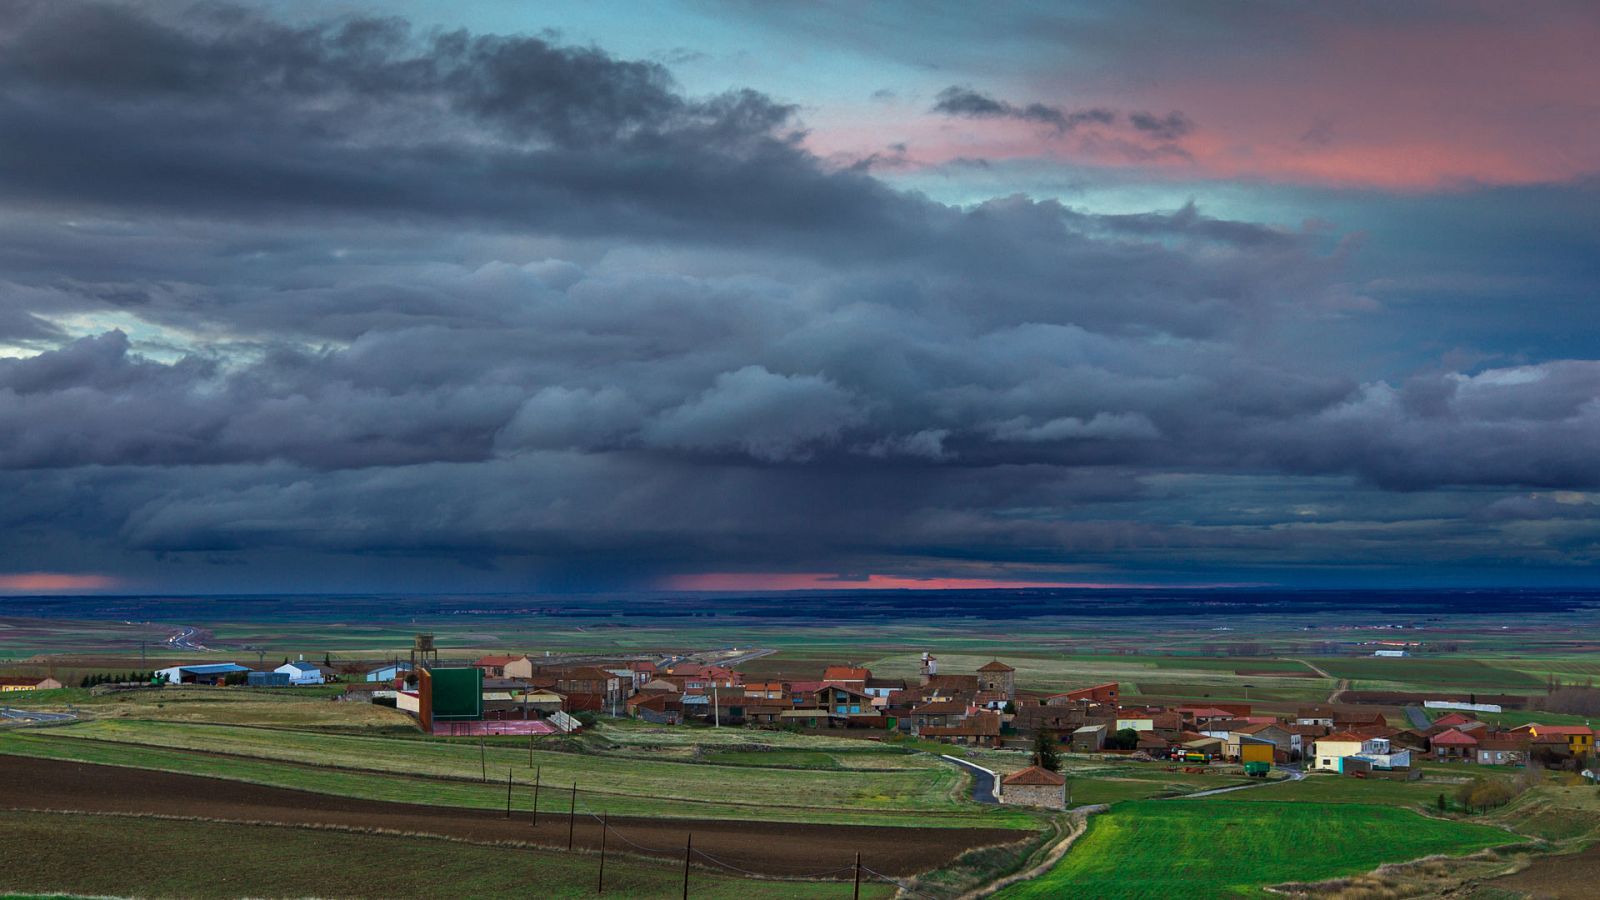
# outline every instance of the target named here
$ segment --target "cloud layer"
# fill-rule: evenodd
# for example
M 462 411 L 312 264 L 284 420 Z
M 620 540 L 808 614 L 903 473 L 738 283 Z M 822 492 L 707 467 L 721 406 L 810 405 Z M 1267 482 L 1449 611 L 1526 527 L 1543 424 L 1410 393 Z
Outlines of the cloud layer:
M 0 348 L 1 572 L 107 570 L 144 586 L 603 587 L 652 585 L 695 573 L 749 570 L 1062 581 L 1228 578 L 1405 566 L 1567 567 L 1592 555 L 1589 489 L 1600 488 L 1600 362 L 1560 357 L 1394 366 L 1361 328 L 1378 303 L 1351 275 L 1363 243 L 1322 223 L 1268 224 L 1188 206 L 1112 215 L 1018 194 L 952 207 L 816 155 L 798 106 L 746 89 L 691 96 L 665 68 L 552 38 L 429 31 L 379 17 L 290 25 L 238 8 L 39 2 L 0 9 Z M 1011 119 L 1053 132 L 1112 127 L 1170 144 L 1197 133 L 1187 115 L 1016 104 L 954 86 L 935 101 L 942 116 Z

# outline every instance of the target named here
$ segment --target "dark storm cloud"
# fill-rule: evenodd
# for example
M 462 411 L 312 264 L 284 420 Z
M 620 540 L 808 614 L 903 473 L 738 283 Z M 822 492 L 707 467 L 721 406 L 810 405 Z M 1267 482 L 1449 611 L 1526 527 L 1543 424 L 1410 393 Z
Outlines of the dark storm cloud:
M 699 234 L 729 240 L 778 233 L 827 239 L 826 223 L 892 228 L 908 224 L 896 215 L 917 205 L 852 172 L 828 172 L 798 146 L 792 108 L 745 89 L 696 100 L 681 96 L 660 64 L 617 60 L 594 48 L 557 47 L 539 38 L 414 33 L 398 20 L 357 19 L 292 29 L 227 7 L 200 7 L 181 17 L 112 4 L 22 3 L 0 9 L 0 168 L 0 197 L 20 204 L 234 216 L 249 212 L 273 215 L 356 214 L 470 218 L 569 233 Z
M 1193 122 L 1180 112 L 1174 111 L 1162 116 L 1144 112 L 1137 112 L 1129 114 L 1129 122 L 1136 129 L 1156 139 L 1164 141 L 1174 141 L 1179 140 L 1191 133 L 1194 127 Z
M 1064 133 L 1084 124 L 1111 125 L 1116 119 L 1115 111 L 1103 108 L 1092 108 L 1070 111 L 1054 106 L 1035 102 L 1019 106 L 992 97 L 967 87 L 952 86 L 940 91 L 932 111 L 952 116 L 971 118 L 998 118 L 1013 119 L 1048 125 Z
M 0 351 L 0 447 L 2 571 L 101 559 L 109 567 L 344 560 L 371 554 L 497 566 L 516 559 L 565 584 L 615 584 L 675 571 L 751 567 L 938 570 L 989 564 L 1178 566 L 1405 556 L 1431 525 L 1398 544 L 1382 511 L 1402 502 L 1420 520 L 1473 521 L 1473 552 L 1496 545 L 1498 523 L 1530 521 L 1550 505 L 1514 502 L 1527 485 L 1578 490 L 1600 484 L 1600 466 L 1582 452 L 1600 437 L 1600 373 L 1590 361 L 1501 362 L 1385 379 L 1310 352 L 1371 303 L 1346 277 L 1353 241 L 1219 215 L 1198 206 L 1109 216 L 1015 195 L 959 208 L 891 189 L 859 167 L 835 167 L 807 150 L 794 108 L 749 90 L 691 98 L 660 67 L 535 37 L 418 33 L 396 20 L 355 19 L 293 27 L 230 8 L 30 3 L 0 9 Z M 1065 130 L 1112 113 L 1012 105 L 957 88 L 940 95 L 947 114 L 1015 118 Z M 1415 495 L 1454 484 L 1508 495 L 1428 507 Z M 1185 487 L 1199 478 L 1281 479 L 1273 489 Z M 1142 130 L 1181 138 L 1182 116 Z

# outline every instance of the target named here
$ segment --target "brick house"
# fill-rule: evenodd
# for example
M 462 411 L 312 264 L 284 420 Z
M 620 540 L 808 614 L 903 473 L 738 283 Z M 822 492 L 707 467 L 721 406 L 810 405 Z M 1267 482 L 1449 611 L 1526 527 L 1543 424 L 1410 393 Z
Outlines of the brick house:
M 1477 738 L 1455 729 L 1450 729 L 1431 737 L 1432 756 L 1439 760 L 1463 760 L 1470 761 L 1476 759 L 1476 752 L 1479 742 Z
M 1001 742 L 1001 722 L 999 713 L 979 710 L 973 712 L 957 723 L 947 726 L 927 726 L 919 729 L 918 736 L 925 738 L 958 745 L 999 747 Z
M 591 695 L 600 697 L 603 707 L 608 709 L 624 700 L 620 677 L 613 673 L 593 666 L 570 668 L 559 675 L 555 686 L 556 690 L 571 697 L 573 695 Z
M 1528 736 L 1497 735 L 1492 737 L 1480 740 L 1476 749 L 1476 762 L 1481 765 L 1525 765 L 1528 759 L 1531 743 Z

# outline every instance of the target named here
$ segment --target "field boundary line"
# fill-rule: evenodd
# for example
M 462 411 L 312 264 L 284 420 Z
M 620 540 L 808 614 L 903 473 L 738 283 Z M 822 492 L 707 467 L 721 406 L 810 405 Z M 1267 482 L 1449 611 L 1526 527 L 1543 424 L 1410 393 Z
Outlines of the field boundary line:
M 1011 874 L 961 895 L 960 900 L 983 900 L 1013 885 L 1040 877 L 1055 867 L 1082 835 L 1087 832 L 1089 817 L 1109 810 L 1109 805 L 1097 804 L 1076 809 L 1069 813 L 1069 824 L 1067 833 L 1053 846 L 1046 851 L 1044 858 L 1037 864 L 1022 871 Z

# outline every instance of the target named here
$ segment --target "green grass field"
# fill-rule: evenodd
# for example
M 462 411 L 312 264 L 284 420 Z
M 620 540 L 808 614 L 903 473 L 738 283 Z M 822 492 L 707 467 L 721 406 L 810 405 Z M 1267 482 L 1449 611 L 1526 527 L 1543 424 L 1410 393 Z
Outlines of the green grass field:
M 1378 779 L 1361 779 L 1331 774 L 1313 774 L 1298 782 L 1284 782 L 1258 790 L 1240 791 L 1221 795 L 1216 799 L 1234 802 L 1255 802 L 1300 801 L 1320 804 L 1331 803 L 1373 804 L 1406 807 L 1426 807 L 1434 804 L 1439 794 L 1453 795 L 1460 781 L 1476 772 L 1473 768 L 1457 766 L 1449 772 L 1429 773 L 1423 780 L 1407 782 Z
M 1542 691 L 1545 681 L 1526 672 L 1496 665 L 1469 656 L 1390 658 L 1367 657 L 1319 658 L 1310 660 L 1335 677 L 1351 679 L 1360 688 L 1376 690 L 1426 688 L 1481 691 L 1485 693 Z
M 1089 830 L 1045 877 L 1010 888 L 996 896 L 1005 900 L 1083 896 L 1100 898 L 1229 897 L 1262 895 L 1264 886 L 1289 881 L 1320 880 L 1367 871 L 1381 864 L 1437 854 L 1462 854 L 1522 840 L 1494 827 L 1432 819 L 1394 807 L 1273 802 L 1237 803 L 1210 798 L 1195 801 L 1131 801 L 1091 820 Z
M 1017 670 L 1017 685 L 1033 691 L 1060 691 L 1111 681 L 1122 681 L 1125 694 L 1186 697 L 1198 699 L 1312 701 L 1326 697 L 1335 684 L 1318 676 L 1300 663 L 1278 659 L 1224 658 L 1189 656 L 1154 656 L 1067 654 L 1040 654 L 1036 652 L 1004 655 L 1002 659 Z M 912 677 L 919 671 L 919 655 L 907 653 L 880 657 L 867 663 L 875 674 L 890 677 Z M 941 672 L 971 672 L 995 656 L 953 653 L 940 656 Z M 1239 671 L 1269 673 L 1241 675 Z
M 0 869 L 0 892 L 105 896 L 157 896 L 199 898 L 270 897 L 430 898 L 444 895 L 470 897 L 587 897 L 596 894 L 598 855 L 479 845 L 427 837 L 358 833 L 333 830 L 76 814 L 0 812 L 0 846 L 7 847 L 5 868 Z M 621 897 L 678 897 L 683 877 L 682 865 L 612 853 L 606 858 L 605 893 Z M 754 882 L 697 869 L 690 874 L 692 897 L 742 899 L 753 895 L 801 900 L 839 897 L 850 885 L 773 881 Z M 888 897 L 894 889 L 882 884 L 866 884 L 864 896 Z
M 478 783 L 482 771 L 478 744 L 209 725 L 192 725 L 126 720 L 104 720 L 31 732 L 0 731 L 0 752 L 198 774 L 370 799 L 483 808 L 503 807 L 507 770 L 521 787 L 513 793 L 517 809 L 527 809 L 533 776 L 526 744 L 495 743 L 485 750 L 491 782 Z M 942 827 L 973 826 L 1031 828 L 1037 824 L 1032 815 L 1014 808 L 980 808 L 960 798 L 963 776 L 950 765 L 931 763 L 905 769 L 834 771 L 708 765 L 539 750 L 533 757 L 544 786 L 579 784 L 580 802 L 589 809 L 623 815 Z M 547 790 L 541 796 L 540 810 L 565 810 L 566 800 Z

